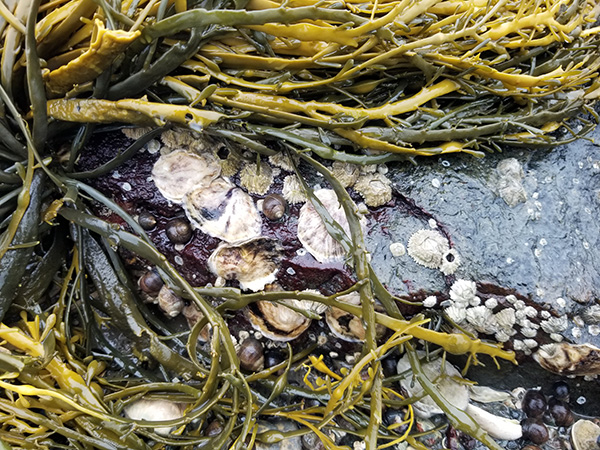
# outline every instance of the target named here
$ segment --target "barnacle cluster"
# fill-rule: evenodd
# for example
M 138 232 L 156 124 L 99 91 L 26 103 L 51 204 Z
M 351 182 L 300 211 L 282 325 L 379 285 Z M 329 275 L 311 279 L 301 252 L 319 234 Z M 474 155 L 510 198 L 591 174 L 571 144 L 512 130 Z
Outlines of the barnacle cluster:
M 164 0 L 160 1 L 0 1 L 0 173 L 2 234 L 0 238 L 0 409 L 0 444 L 23 448 L 60 448 L 257 447 L 291 436 L 314 434 L 328 450 L 335 448 L 334 431 L 348 431 L 372 450 L 405 441 L 420 446 L 412 434 L 413 406 L 385 383 L 381 360 L 403 347 L 415 379 L 458 429 L 470 434 L 492 449 L 500 446 L 469 417 L 444 398 L 419 361 L 414 345 L 422 340 L 477 363 L 479 354 L 514 361 L 514 353 L 472 336 L 476 333 L 512 341 L 513 347 L 526 353 L 536 349 L 535 333 L 541 329 L 557 341 L 566 327 L 562 318 L 544 314 L 514 296 L 482 301 L 472 282 L 457 279 L 442 306 L 456 332 L 435 331 L 423 317 L 405 320 L 394 297 L 372 271 L 365 245 L 365 220 L 351 194 L 375 209 L 394 199 L 386 163 L 462 151 L 477 156 L 506 144 L 534 147 L 570 141 L 591 130 L 597 117 L 591 107 L 600 93 L 597 20 L 600 13 L 595 1 L 465 1 L 317 2 Z M 182 274 L 183 258 L 171 263 L 149 236 L 168 219 L 140 213 L 136 220 L 128 211 L 131 202 L 110 197 L 92 187 L 92 181 L 111 173 L 142 153 L 154 165 L 150 176 L 169 210 L 167 240 L 175 249 L 185 249 L 199 232 L 219 242 L 208 263 L 218 282 L 196 287 Z M 298 211 L 298 239 L 318 264 L 345 265 L 352 270 L 352 286 L 344 292 L 281 292 L 274 283 L 282 248 L 263 232 L 263 216 L 254 199 L 272 191 L 278 171 L 284 180 L 280 195 Z M 270 367 L 250 336 L 238 343 L 230 332 L 228 319 L 243 309 L 255 326 L 290 339 L 323 315 L 345 340 L 362 341 L 362 349 L 347 368 L 330 366 L 310 348 L 287 348 L 281 361 Z M 434 230 L 424 230 L 409 240 L 408 252 L 418 263 L 452 275 L 460 260 L 444 236 Z M 110 130 L 115 124 L 143 126 L 125 132 L 134 142 L 89 170 L 81 169 L 80 158 L 88 140 Z M 499 193 L 509 204 L 524 200 L 518 169 L 508 164 L 498 167 Z M 568 348 L 556 343 L 537 351 L 540 362 L 560 354 L 567 374 L 577 353 L 596 356 L 596 348 Z M 143 302 L 156 303 L 169 317 L 184 314 L 192 330 L 172 334 L 170 322 L 153 314 Z M 399 398 L 407 407 L 398 427 L 386 427 L 380 413 Z M 283 430 L 270 430 L 258 417 L 285 419 Z M 137 286 L 124 266 L 128 263 L 144 266 Z M 304 388 L 287 383 L 291 371 L 304 371 Z M 303 174 L 320 175 L 325 186 L 313 189 Z M 240 353 L 252 350 L 255 364 L 241 364 Z M 579 118 L 579 132 L 567 125 L 570 118 Z M 598 313 L 585 318 L 596 326 Z M 127 179 L 125 192 L 136 189 Z

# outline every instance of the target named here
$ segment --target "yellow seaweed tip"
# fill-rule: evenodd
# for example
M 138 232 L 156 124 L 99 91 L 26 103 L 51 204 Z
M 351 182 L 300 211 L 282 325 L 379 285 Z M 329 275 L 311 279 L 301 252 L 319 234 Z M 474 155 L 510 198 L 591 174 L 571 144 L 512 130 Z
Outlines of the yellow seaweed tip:
M 107 30 L 98 18 L 94 22 L 94 29 L 90 45 L 86 52 L 66 64 L 53 71 L 47 71 L 44 75 L 48 95 L 52 97 L 62 96 L 76 85 L 92 81 L 110 66 L 114 60 L 118 56 L 136 39 L 140 36 L 141 31 L 130 32 L 122 30 Z

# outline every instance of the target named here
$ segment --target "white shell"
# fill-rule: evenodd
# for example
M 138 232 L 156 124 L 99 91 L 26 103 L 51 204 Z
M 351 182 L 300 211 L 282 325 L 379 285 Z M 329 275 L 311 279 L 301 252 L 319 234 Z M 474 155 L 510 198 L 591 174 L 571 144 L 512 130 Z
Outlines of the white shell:
M 495 318 L 500 328 L 505 329 L 513 329 L 516 322 L 515 310 L 511 308 L 506 308 L 501 310 L 495 314 Z
M 152 179 L 163 196 L 167 199 L 177 203 L 181 202 L 186 193 L 196 188 L 207 186 L 213 180 L 219 176 L 221 170 L 221 166 L 214 156 L 207 154 L 200 155 L 184 150 L 176 150 L 168 154 L 161 156 L 154 165 L 152 172 Z
M 452 305 L 444 309 L 445 314 L 452 320 L 455 324 L 460 325 L 466 320 L 466 309 L 460 306 Z
M 460 372 L 446 360 L 443 365 L 444 369 L 442 373 L 442 359 L 438 358 L 430 362 L 421 362 L 421 368 L 427 378 L 432 381 L 436 380 L 436 387 L 446 400 L 463 412 L 469 403 L 470 395 L 468 385 L 455 381 L 462 379 Z M 429 418 L 434 415 L 439 414 L 443 414 L 443 412 L 431 397 L 427 395 L 412 404 L 417 416 L 424 418 Z M 423 393 L 423 389 L 419 383 L 411 383 L 411 376 L 401 381 L 402 387 L 407 390 L 410 397 L 420 397 Z M 398 361 L 397 370 L 399 374 L 412 370 L 407 354 Z
M 192 223 L 205 233 L 231 243 L 247 240 L 261 235 L 262 219 L 251 197 L 241 189 L 235 187 L 227 180 L 223 178 L 217 178 L 207 186 L 198 188 L 191 191 L 184 197 L 184 204 L 188 217 Z
M 457 305 L 461 305 L 466 306 L 475 299 L 476 295 L 476 286 L 475 282 L 467 280 L 462 279 L 458 279 L 452 284 L 450 291 L 450 297 Z
M 279 265 L 281 255 L 279 244 L 274 240 L 268 238 L 260 237 L 233 244 L 221 243 L 208 259 L 208 266 L 212 273 L 228 280 L 237 279 L 244 290 L 259 291 L 263 289 L 265 285 L 274 282 Z
M 476 406 L 469 404 L 466 408 L 465 412 L 473 418 L 478 424 L 482 428 L 493 438 L 504 440 L 515 440 L 522 437 L 522 427 L 517 421 L 494 415 Z
M 161 399 L 140 399 L 129 404 L 124 408 L 124 412 L 127 417 L 134 420 L 155 421 L 164 421 L 178 419 L 182 417 L 185 409 L 185 405 L 167 400 Z M 164 436 L 168 435 L 174 427 L 158 427 L 153 430 L 157 433 Z
M 313 206 L 311 202 L 307 202 L 300 210 L 297 229 L 298 238 L 309 253 L 319 262 L 324 263 L 342 261 L 346 255 L 343 248 L 328 232 L 322 219 Z M 334 191 L 329 189 L 321 189 L 314 192 L 315 196 L 319 199 L 332 218 L 340 225 L 348 237 L 350 235 L 349 227 L 344 210 L 340 204 Z M 364 229 L 365 220 L 363 217 L 361 224 Z
M 598 448 L 597 444 L 597 440 L 600 435 L 600 426 L 589 420 L 582 419 L 578 421 L 572 426 L 571 433 L 571 440 L 574 450 L 595 450 Z
M 454 248 L 450 248 L 442 257 L 442 261 L 439 268 L 442 273 L 447 276 L 455 273 L 461 263 L 460 255 L 458 253 Z
M 408 244 L 408 254 L 420 265 L 430 268 L 439 269 L 442 263 L 442 257 L 450 250 L 447 239 L 437 231 L 433 230 L 423 229 L 414 233 L 410 238 Z

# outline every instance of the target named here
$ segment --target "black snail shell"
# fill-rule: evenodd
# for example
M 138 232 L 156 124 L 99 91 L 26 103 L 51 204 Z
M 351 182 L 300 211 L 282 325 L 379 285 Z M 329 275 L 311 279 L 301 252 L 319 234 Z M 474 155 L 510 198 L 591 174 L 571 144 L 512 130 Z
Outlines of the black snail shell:
M 183 244 L 187 243 L 190 239 L 192 235 L 192 229 L 189 222 L 185 219 L 181 218 L 177 218 L 172 220 L 167 224 L 166 228 L 166 232 L 167 236 L 172 243 L 177 244 Z
M 157 221 L 155 217 L 153 215 L 146 211 L 139 213 L 138 220 L 138 222 L 141 227 L 145 230 L 150 230 L 156 226 Z
M 281 219 L 285 215 L 287 208 L 287 202 L 281 195 L 277 194 L 268 194 L 264 199 L 262 205 L 262 209 L 263 213 L 269 220 L 276 221 Z
M 141 290 L 146 293 L 152 295 L 156 295 L 160 291 L 164 284 L 163 280 L 157 272 L 151 270 L 142 275 L 139 280 L 139 285 Z
M 547 408 L 547 404 L 545 396 L 538 390 L 528 390 L 524 396 L 522 404 L 522 408 L 526 415 L 531 418 L 541 418 L 544 414 Z
M 240 360 L 240 366 L 244 369 L 251 371 L 258 371 L 262 369 L 264 362 L 264 357 L 263 346 L 257 339 L 249 337 L 242 342 L 238 351 L 238 356 Z
M 547 428 L 539 419 L 529 418 L 525 419 L 521 422 L 523 433 L 523 437 L 529 440 L 535 444 L 542 444 L 549 439 L 549 434 Z
M 558 400 L 567 401 L 568 401 L 570 392 L 569 387 L 569 386 L 565 381 L 561 380 L 559 380 L 553 384 L 553 389 L 552 387 L 554 398 L 555 396 Z

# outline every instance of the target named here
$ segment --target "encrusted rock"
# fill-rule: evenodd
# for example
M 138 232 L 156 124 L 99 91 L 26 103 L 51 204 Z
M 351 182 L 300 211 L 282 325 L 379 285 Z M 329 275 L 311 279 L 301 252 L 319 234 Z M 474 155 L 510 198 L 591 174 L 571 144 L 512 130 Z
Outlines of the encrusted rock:
M 505 201 L 508 206 L 513 207 L 527 200 L 527 196 L 524 188 L 522 184 L 523 172 L 521 164 L 514 158 L 508 158 L 499 162 L 496 169 L 498 175 L 497 186 L 497 190 L 500 197 Z

